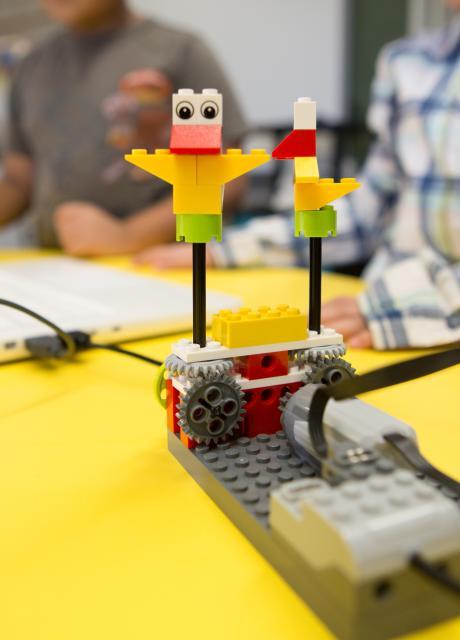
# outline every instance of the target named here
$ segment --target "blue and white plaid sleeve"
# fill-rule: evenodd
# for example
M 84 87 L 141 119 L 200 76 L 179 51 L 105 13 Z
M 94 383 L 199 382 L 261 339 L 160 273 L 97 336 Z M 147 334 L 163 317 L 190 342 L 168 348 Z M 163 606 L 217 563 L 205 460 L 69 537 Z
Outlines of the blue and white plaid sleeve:
M 391 118 L 394 96 L 394 84 L 392 78 L 390 57 L 384 48 L 377 63 L 377 71 L 372 90 L 372 101 L 368 116 L 369 127 L 376 134 L 377 140 L 369 153 L 359 179 L 362 184 L 360 189 L 336 203 L 338 218 L 338 234 L 336 238 L 327 238 L 323 244 L 323 258 L 325 266 L 332 267 L 366 260 L 374 250 L 385 222 L 385 214 L 389 211 L 398 191 L 398 168 L 392 149 Z M 211 245 L 211 251 L 218 266 L 306 266 L 308 262 L 308 244 L 304 238 L 295 238 L 291 211 L 269 216 L 256 218 L 243 226 L 230 226 L 224 232 L 223 243 Z
M 417 255 L 400 260 L 385 270 L 380 277 L 375 280 L 359 298 L 361 310 L 366 318 L 372 337 L 374 347 L 378 349 L 390 349 L 412 347 L 426 347 L 452 343 L 460 340 L 460 263 L 450 264 L 432 249 L 426 248 Z

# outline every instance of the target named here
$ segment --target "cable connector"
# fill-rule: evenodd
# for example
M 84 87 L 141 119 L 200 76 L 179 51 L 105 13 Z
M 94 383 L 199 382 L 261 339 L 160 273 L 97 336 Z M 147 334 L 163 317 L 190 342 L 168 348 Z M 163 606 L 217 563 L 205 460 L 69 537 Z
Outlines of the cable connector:
M 31 356 L 38 359 L 62 359 L 68 356 L 68 348 L 63 339 L 56 335 L 45 335 L 36 337 L 25 339 L 25 347 Z M 69 331 L 67 334 L 74 344 L 74 352 L 78 352 L 87 349 L 91 348 L 91 336 L 87 333 L 80 331 Z

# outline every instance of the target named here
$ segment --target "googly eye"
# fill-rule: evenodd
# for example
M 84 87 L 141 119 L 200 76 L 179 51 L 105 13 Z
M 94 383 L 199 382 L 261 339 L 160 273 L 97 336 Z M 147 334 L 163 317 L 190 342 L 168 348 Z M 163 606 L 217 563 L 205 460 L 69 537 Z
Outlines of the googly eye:
M 212 101 L 206 101 L 201 107 L 201 113 L 204 118 L 209 119 L 213 119 L 218 115 L 219 111 L 218 107 L 216 103 Z
M 176 107 L 176 112 L 177 116 L 181 119 L 187 120 L 191 118 L 192 117 L 194 112 L 193 105 L 189 102 L 184 101 L 179 103 Z

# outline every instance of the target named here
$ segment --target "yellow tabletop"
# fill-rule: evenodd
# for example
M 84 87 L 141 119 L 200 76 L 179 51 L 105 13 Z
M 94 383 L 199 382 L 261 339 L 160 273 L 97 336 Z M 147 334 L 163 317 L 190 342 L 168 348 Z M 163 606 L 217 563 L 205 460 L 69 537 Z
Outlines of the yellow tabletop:
M 278 640 L 327 640 L 331 634 L 167 451 L 163 411 L 153 399 L 154 367 L 107 351 L 82 354 L 76 362 L 41 365 L 33 361 L 0 366 L 0 555 L 1 593 L 0 638 L 7 640 L 146 640 L 172 638 Z M 404 385 L 366 395 L 366 400 L 412 424 L 418 432 L 422 451 L 441 469 L 459 478 L 460 425 L 458 415 L 459 367 Z M 305 308 L 307 289 L 306 273 L 299 270 L 210 272 L 209 287 L 241 296 L 247 305 L 287 303 Z M 350 350 L 347 357 L 361 372 L 410 356 L 408 352 L 387 353 Z M 324 297 L 359 292 L 360 283 L 347 277 L 325 276 Z M 460 638 L 460 619 L 406 637 L 449 640 Z M 172 336 L 130 344 L 132 348 L 161 360 L 168 354 Z M 190 281 L 190 273 L 176 272 L 165 275 L 179 281 Z M 118 260 L 110 263 L 128 268 L 128 261 Z

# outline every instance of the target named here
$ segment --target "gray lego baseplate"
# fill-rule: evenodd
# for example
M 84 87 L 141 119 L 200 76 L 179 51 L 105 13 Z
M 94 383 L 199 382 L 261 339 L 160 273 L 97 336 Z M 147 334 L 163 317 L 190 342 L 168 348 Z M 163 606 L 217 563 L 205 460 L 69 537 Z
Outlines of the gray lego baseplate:
M 273 491 L 282 492 L 291 482 L 315 477 L 315 469 L 297 458 L 282 432 L 269 436 L 260 435 L 255 438 L 238 438 L 233 442 L 210 448 L 203 445 L 189 451 L 176 435 L 168 431 L 168 445 L 171 452 L 215 502 L 335 634 L 343 640 L 383 640 L 451 618 L 459 613 L 459 599 L 408 566 L 397 569 L 383 579 L 365 579 L 354 583 L 342 572 L 331 566 L 321 568 L 315 567 L 297 552 L 289 541 L 270 527 L 270 496 Z M 460 571 L 460 553 L 450 556 L 449 570 L 458 575 Z
M 268 527 L 269 505 L 270 494 L 283 484 L 291 481 L 314 476 L 315 472 L 311 466 L 303 462 L 293 452 L 283 431 L 271 435 L 260 434 L 254 438 L 240 437 L 231 442 L 220 444 L 211 449 L 207 446 L 198 445 L 194 450 L 194 454 L 236 498 L 250 514 L 254 516 L 264 527 Z

